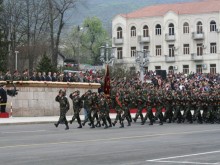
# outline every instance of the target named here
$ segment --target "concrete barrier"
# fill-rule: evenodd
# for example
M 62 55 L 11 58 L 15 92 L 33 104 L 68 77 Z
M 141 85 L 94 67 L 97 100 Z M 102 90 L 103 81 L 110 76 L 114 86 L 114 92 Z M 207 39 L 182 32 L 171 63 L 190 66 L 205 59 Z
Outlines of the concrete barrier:
M 66 89 L 68 98 L 71 106 L 70 110 L 69 110 L 67 115 L 71 115 L 73 114 L 72 105 L 71 99 L 69 99 L 69 94 L 76 90 L 79 90 L 81 95 L 85 93 L 89 89 L 95 92 L 97 92 L 100 85 L 99 83 L 89 83 L 67 82 L 58 82 L 26 81 L 14 81 L 14 83 L 16 87 L 19 91 L 18 90 L 18 95 L 15 96 L 17 97 L 12 97 L 8 96 L 8 104 L 6 108 L 7 112 L 11 113 L 10 107 L 11 103 L 13 108 L 12 112 L 12 116 L 21 117 L 28 117 L 51 116 L 59 116 L 59 103 L 55 101 L 55 97 L 56 97 L 60 89 Z M 9 83 L 8 85 L 5 81 L 0 81 L 0 84 L 3 83 L 7 84 L 7 89 L 13 89 L 13 85 Z

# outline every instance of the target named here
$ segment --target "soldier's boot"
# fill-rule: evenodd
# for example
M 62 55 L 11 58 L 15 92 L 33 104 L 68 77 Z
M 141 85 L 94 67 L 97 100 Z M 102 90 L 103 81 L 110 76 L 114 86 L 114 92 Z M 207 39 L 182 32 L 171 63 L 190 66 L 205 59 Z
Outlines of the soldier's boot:
M 115 121 L 111 124 L 114 126 L 116 125 L 117 121 Z
M 85 126 L 85 122 L 84 123 L 83 121 L 82 126 Z
M 89 128 L 95 128 L 95 126 L 93 122 L 91 122 L 91 127 Z
M 145 118 L 141 123 L 141 125 L 144 125 L 146 121 Z
M 58 126 L 60 122 L 59 121 L 56 123 L 54 123 L 55 127 L 59 127 Z
M 160 120 L 159 125 L 163 125 L 163 121 L 161 121 Z
M 97 124 L 94 126 L 98 127 L 101 127 L 101 125 L 100 121 L 97 121 Z
M 128 124 L 127 126 L 131 126 L 131 123 L 129 119 Z
M 151 118 L 149 125 L 153 125 L 153 120 Z
M 136 124 L 137 119 L 136 115 L 135 118 L 133 120 Z
M 128 115 L 130 123 L 131 121 L 132 123 L 132 118 L 130 113 Z
M 130 118 L 128 117 L 126 117 L 128 124 L 127 126 L 131 126 Z
M 118 128 L 124 128 L 124 124 L 125 123 L 121 122 L 121 126 Z
M 142 123 L 144 120 L 143 114 L 140 114 L 141 120 Z
M 169 118 L 168 123 L 171 123 L 172 122 L 172 118 Z
M 105 127 L 103 128 L 105 129 L 109 128 L 108 127 L 106 120 L 105 121 L 105 118 L 103 122 Z
M 74 122 L 75 118 L 74 116 L 72 119 L 72 120 L 69 121 L 70 125 L 71 124 Z
M 108 127 L 112 127 L 112 122 L 111 124 L 110 122 Z
M 77 128 L 82 128 L 82 127 L 81 123 Z
M 66 126 L 65 130 L 68 130 L 69 129 L 68 122 L 66 120 L 65 123 Z

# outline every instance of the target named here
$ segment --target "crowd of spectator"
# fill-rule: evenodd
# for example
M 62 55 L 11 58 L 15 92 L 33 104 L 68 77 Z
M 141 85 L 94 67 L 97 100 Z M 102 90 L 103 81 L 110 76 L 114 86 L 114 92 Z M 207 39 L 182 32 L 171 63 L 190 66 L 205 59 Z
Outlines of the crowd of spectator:
M 31 75 L 28 70 L 25 70 L 21 73 L 15 70 L 12 74 L 9 70 L 5 74 L 0 70 L 0 81 L 41 81 L 64 82 L 80 82 L 99 83 L 103 84 L 104 80 L 104 74 L 101 70 L 99 71 L 88 70 L 84 71 L 80 71 L 72 72 L 74 71 L 58 72 L 38 72 L 34 71 Z M 199 87 L 204 89 L 202 90 L 208 90 L 214 85 L 219 87 L 220 81 L 220 74 L 212 74 L 208 73 L 204 74 L 200 73 L 192 73 L 188 74 L 178 73 L 168 73 L 165 79 L 159 75 L 157 75 L 155 71 L 149 71 L 144 74 L 144 82 L 149 82 L 159 87 L 164 88 L 170 88 L 173 90 L 179 89 L 182 90 L 186 90 L 193 85 Z M 123 77 L 111 76 L 112 83 L 121 84 L 132 84 L 137 85 L 141 82 L 139 81 L 140 73 L 138 72 L 133 75 L 129 77 Z
M 21 73 L 20 74 L 17 70 L 12 73 L 8 70 L 6 73 L 4 73 L 0 71 L 0 81 L 43 81 L 62 82 L 88 82 L 92 83 L 94 82 L 98 82 L 103 78 L 101 74 L 101 71 L 92 71 L 88 70 L 84 71 L 77 71 L 55 72 L 39 72 L 35 71 L 31 74 L 30 75 L 28 70 L 25 70 Z

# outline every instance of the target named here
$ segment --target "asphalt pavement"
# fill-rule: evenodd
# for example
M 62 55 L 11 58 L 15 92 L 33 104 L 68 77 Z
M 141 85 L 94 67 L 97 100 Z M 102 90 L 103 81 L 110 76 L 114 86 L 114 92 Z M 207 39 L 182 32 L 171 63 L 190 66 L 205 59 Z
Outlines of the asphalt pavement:
M 61 125 L 56 129 L 52 123 L 30 124 L 26 124 L 0 125 L 0 164 L 5 165 L 91 165 L 176 165 L 181 165 L 185 164 L 190 165 L 198 164 L 205 165 L 220 165 L 220 125 L 218 124 L 180 124 L 175 123 L 169 124 L 165 124 L 161 126 L 157 123 L 152 126 L 147 125 L 140 125 L 140 120 L 129 127 L 125 124 L 125 128 L 119 128 L 119 123 L 114 127 L 106 129 L 102 128 L 104 127 L 91 129 L 87 124 L 81 129 L 77 129 L 78 124 L 76 122 L 71 125 L 69 130 L 64 130 L 65 126 Z

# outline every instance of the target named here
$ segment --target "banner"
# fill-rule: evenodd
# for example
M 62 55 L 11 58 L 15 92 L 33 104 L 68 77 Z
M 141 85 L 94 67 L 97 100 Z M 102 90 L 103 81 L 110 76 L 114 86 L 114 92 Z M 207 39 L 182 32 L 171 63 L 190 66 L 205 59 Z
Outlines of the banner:
M 107 63 L 106 66 L 105 72 L 104 85 L 104 93 L 109 96 L 110 96 L 110 78 L 109 67 Z

